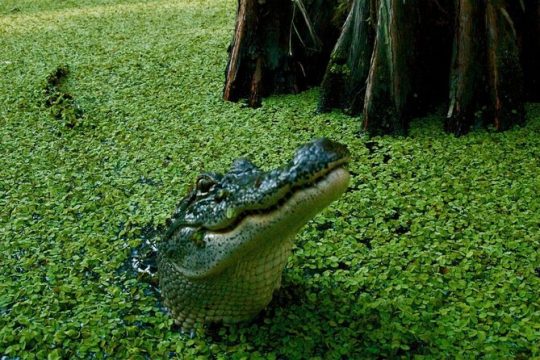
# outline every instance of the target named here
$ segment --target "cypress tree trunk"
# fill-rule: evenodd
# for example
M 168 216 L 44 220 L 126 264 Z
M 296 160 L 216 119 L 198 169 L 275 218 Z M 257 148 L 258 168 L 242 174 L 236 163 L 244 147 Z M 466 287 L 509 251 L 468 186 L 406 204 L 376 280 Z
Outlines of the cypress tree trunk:
M 475 122 L 493 126 L 498 130 L 506 130 L 514 124 L 524 123 L 523 92 L 524 84 L 518 44 L 518 34 L 513 20 L 519 17 L 509 15 L 519 13 L 518 2 L 507 0 L 488 0 L 485 7 L 479 6 L 476 0 L 457 0 L 457 23 L 454 41 L 454 50 L 451 75 L 450 105 L 446 125 L 447 130 L 459 135 L 466 133 Z
M 485 81 L 484 72 L 485 65 L 483 49 L 485 26 L 484 19 L 485 11 L 477 0 L 456 0 L 456 15 L 453 44 L 452 63 L 450 71 L 450 86 L 449 107 L 445 126 L 446 130 L 457 135 L 465 134 L 473 124 L 475 120 L 475 113 L 480 110 L 486 99 L 484 88 Z
M 341 108 L 345 110 L 351 115 L 358 115 L 363 111 L 366 82 L 369 71 L 375 33 L 377 0 L 362 0 L 355 1 L 347 17 L 340 36 L 333 51 L 321 85 L 321 91 L 318 110 L 322 112 L 335 108 Z
M 517 12 L 518 1 L 512 0 L 492 0 L 487 3 L 486 13 L 487 49 L 487 70 L 489 82 L 488 104 L 491 111 L 489 115 L 491 124 L 498 130 L 507 130 L 514 124 L 524 124 L 524 117 L 523 94 L 524 86 L 522 68 L 520 62 L 517 31 L 511 14 Z
M 275 93 L 295 93 L 320 83 L 332 48 L 339 33 L 339 28 L 333 22 L 338 0 L 238 0 L 237 18 L 234 36 L 229 51 L 229 59 L 226 71 L 226 79 L 223 94 L 225 100 L 236 101 L 245 97 L 251 107 L 259 107 L 262 97 Z
M 224 100 L 236 101 L 242 98 L 248 98 L 250 106 L 254 107 L 259 106 L 261 97 L 268 94 L 272 88 L 279 88 L 286 83 L 289 87 L 282 90 L 293 92 L 297 89 L 296 69 L 291 68 L 291 62 L 287 54 L 287 39 L 284 33 L 285 25 L 284 21 L 289 15 L 283 6 L 273 6 L 254 0 L 241 0 L 238 5 L 236 25 L 233 41 L 229 50 L 229 59 L 226 71 L 226 80 L 223 94 Z M 265 75 L 265 84 L 263 84 L 263 64 L 266 68 Z
M 410 118 L 441 104 L 448 106 L 445 129 L 457 135 L 465 134 L 476 124 L 489 125 L 500 131 L 524 122 L 524 87 L 529 99 L 539 100 L 540 0 L 349 0 L 348 13 L 339 37 L 331 20 L 346 0 L 239 0 L 237 25 L 230 54 L 224 98 L 230 100 L 249 98 L 250 106 L 258 106 L 261 97 L 274 92 L 297 92 L 322 80 L 319 104 L 320 112 L 339 107 L 352 115 L 364 114 L 362 128 L 372 134 L 406 134 Z
M 414 25 L 417 17 L 415 4 L 411 1 L 393 0 L 381 0 L 379 6 L 376 35 L 370 70 L 368 75 L 364 109 L 364 129 L 373 134 L 383 134 L 387 133 L 402 134 L 406 132 L 411 101 L 413 68 L 411 67 L 415 54 Z

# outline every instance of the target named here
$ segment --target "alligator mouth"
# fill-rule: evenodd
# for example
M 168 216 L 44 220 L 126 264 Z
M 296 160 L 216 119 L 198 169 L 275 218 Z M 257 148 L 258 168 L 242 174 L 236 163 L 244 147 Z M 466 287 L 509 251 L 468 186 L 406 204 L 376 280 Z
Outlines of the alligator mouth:
M 318 172 L 312 175 L 310 179 L 306 182 L 295 185 L 281 198 L 272 206 L 261 209 L 252 209 L 241 212 L 233 222 L 226 227 L 219 229 L 208 229 L 206 234 L 212 234 L 220 235 L 235 231 L 247 218 L 262 217 L 272 217 L 272 214 L 278 212 L 282 209 L 286 208 L 288 204 L 293 202 L 294 197 L 302 197 L 301 195 L 312 190 L 318 190 L 329 189 L 335 186 L 337 187 L 344 182 L 348 185 L 349 174 L 345 167 L 349 159 L 346 159 L 342 159 L 333 163 L 329 164 Z M 344 191 L 339 191 L 340 194 Z

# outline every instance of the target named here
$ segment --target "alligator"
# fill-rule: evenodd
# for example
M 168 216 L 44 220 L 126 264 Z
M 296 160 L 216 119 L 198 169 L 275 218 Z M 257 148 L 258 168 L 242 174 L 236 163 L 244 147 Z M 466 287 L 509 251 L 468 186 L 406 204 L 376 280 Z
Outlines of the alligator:
M 346 168 L 350 155 L 345 145 L 323 138 L 304 145 L 297 150 L 291 162 L 285 167 L 265 172 L 245 158 L 235 159 L 230 170 L 223 175 L 211 172 L 201 174 L 187 195 L 181 201 L 167 223 L 168 227 L 158 246 L 158 266 L 159 286 L 166 306 L 182 329 L 192 329 L 195 323 L 231 323 L 250 320 L 268 305 L 275 290 L 280 287 L 282 272 L 292 251 L 293 239 L 302 226 L 340 196 L 347 188 L 350 176 Z

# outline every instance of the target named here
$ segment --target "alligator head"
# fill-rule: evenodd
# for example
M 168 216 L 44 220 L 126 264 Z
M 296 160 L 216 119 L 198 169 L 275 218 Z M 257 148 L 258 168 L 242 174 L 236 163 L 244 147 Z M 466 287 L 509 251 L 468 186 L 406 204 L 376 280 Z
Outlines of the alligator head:
M 349 159 L 349 153 L 345 146 L 324 138 L 304 145 L 297 150 L 292 161 L 285 167 L 267 172 L 262 171 L 246 159 L 237 159 L 227 174 L 205 173 L 197 178 L 195 186 L 179 204 L 169 223 L 168 229 L 159 246 L 158 267 L 160 286 L 165 303 L 182 327 L 189 327 L 195 322 L 236 322 L 252 318 L 270 302 L 273 291 L 280 286 L 281 275 L 291 251 L 293 238 L 300 228 L 319 212 L 340 196 L 348 186 L 349 174 L 345 167 Z

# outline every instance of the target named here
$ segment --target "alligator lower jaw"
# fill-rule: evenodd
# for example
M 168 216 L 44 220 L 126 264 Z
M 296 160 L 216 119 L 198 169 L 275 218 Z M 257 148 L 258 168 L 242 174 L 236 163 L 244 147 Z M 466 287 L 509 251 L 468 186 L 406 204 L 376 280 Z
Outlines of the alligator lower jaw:
M 266 211 L 248 214 L 231 231 L 221 232 L 206 232 L 205 243 L 227 243 L 234 242 L 241 246 L 234 253 L 229 255 L 233 258 L 240 259 L 239 253 L 245 254 L 258 247 L 266 245 L 271 245 L 295 235 L 299 229 L 318 213 L 335 200 L 346 190 L 350 177 L 349 173 L 344 167 L 337 167 L 311 185 L 297 190 L 282 204 L 276 208 Z

